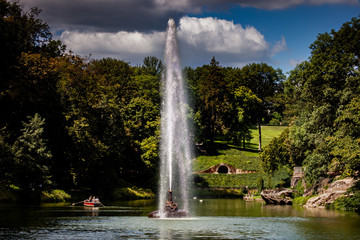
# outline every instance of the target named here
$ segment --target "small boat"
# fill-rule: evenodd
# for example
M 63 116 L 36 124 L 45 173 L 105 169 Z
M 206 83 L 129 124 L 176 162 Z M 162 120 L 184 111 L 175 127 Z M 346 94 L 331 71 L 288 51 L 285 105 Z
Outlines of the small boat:
M 97 198 L 90 198 L 88 199 L 83 201 L 84 205 L 84 206 L 93 207 L 100 207 L 104 205 L 99 201 L 99 199 Z
M 86 200 L 84 202 L 84 206 L 97 207 L 102 206 L 102 203 L 98 201 L 97 202 Z

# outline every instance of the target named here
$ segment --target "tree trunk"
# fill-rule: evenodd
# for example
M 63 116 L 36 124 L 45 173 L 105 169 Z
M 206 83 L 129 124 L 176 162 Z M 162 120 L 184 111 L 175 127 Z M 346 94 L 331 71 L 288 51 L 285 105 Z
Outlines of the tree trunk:
M 259 146 L 258 151 L 262 151 L 262 145 L 261 142 L 262 144 L 261 135 L 261 127 L 260 120 L 258 120 L 258 124 L 259 136 Z

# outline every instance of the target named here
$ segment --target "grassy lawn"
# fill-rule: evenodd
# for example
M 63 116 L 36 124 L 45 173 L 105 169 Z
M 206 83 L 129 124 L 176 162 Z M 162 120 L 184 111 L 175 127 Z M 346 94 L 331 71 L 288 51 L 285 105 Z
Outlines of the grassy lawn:
M 286 126 L 261 126 L 262 140 L 262 147 L 268 145 L 273 138 L 278 136 L 288 127 Z M 250 149 L 257 150 L 258 150 L 259 138 L 258 128 L 253 128 L 251 130 L 253 138 L 247 145 L 246 147 Z
M 281 184 L 281 182 L 289 177 L 285 170 L 275 174 L 274 179 L 270 180 L 268 175 L 262 172 L 261 163 L 258 150 L 258 129 L 255 128 L 251 130 L 253 137 L 250 142 L 247 142 L 245 150 L 238 146 L 230 144 L 225 141 L 216 141 L 218 155 L 213 156 L 201 155 L 196 158 L 193 165 L 193 171 L 198 172 L 209 168 L 220 163 L 226 163 L 243 170 L 253 170 L 258 171 L 257 173 L 236 175 L 222 174 L 198 174 L 198 178 L 208 186 L 212 188 L 221 187 L 231 187 L 248 186 L 252 188 L 256 187 L 259 178 L 264 179 L 265 185 L 269 187 Z M 275 137 L 279 136 L 286 128 L 282 126 L 261 126 L 262 134 L 262 147 L 265 147 Z

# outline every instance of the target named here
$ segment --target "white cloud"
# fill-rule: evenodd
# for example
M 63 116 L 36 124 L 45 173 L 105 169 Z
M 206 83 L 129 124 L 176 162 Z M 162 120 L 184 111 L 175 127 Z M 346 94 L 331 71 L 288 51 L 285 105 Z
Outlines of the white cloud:
M 180 19 L 179 36 L 182 40 L 195 47 L 199 50 L 217 53 L 232 53 L 239 54 L 262 51 L 266 51 L 269 47 L 262 34 L 253 27 L 248 26 L 244 29 L 240 24 L 235 24 L 232 22 L 211 17 L 205 18 L 184 17 Z
M 286 41 L 284 36 L 282 36 L 281 40 L 276 42 L 274 46 L 273 47 L 272 51 L 272 55 L 276 55 L 278 53 L 282 51 L 286 51 L 287 50 L 287 46 Z
M 178 35 L 180 46 L 180 53 L 184 65 L 197 66 L 209 63 L 212 56 L 216 57 L 222 65 L 228 65 L 235 64 L 238 66 L 251 62 L 258 61 L 268 61 L 275 54 L 286 49 L 286 43 L 284 37 L 272 47 L 265 39 L 264 35 L 252 26 L 248 26 L 244 28 L 239 24 L 235 24 L 231 21 L 223 20 L 211 17 L 205 18 L 182 17 L 178 29 Z M 61 34 L 60 40 L 71 50 L 76 53 L 83 55 L 92 54 L 93 58 L 114 57 L 129 61 L 133 64 L 141 64 L 144 57 L 149 56 L 154 56 L 162 58 L 165 41 L 165 31 L 159 31 L 148 33 L 122 31 L 114 33 L 107 32 L 97 33 L 92 33 L 72 31 L 66 31 Z
M 115 33 L 91 33 L 71 31 L 66 31 L 61 34 L 60 39 L 71 51 L 83 55 L 92 54 L 95 58 L 110 57 L 115 57 L 127 60 L 131 60 L 132 56 L 140 55 L 144 57 L 151 55 L 159 55 L 164 44 L 165 32 L 142 33 L 138 32 L 128 32 L 122 31 Z
M 303 62 L 303 60 L 299 60 L 291 59 L 289 61 L 290 66 L 293 68 L 297 66 L 298 65 Z

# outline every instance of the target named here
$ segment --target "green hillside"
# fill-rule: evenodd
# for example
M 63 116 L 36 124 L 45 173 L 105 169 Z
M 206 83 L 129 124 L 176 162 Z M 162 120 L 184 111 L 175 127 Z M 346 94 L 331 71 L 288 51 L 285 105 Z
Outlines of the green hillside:
M 225 163 L 246 171 L 253 170 L 257 171 L 257 173 L 245 174 L 197 174 L 195 179 L 198 179 L 198 186 L 214 188 L 230 188 L 246 186 L 250 188 L 256 188 L 257 185 L 260 178 L 262 178 L 266 187 L 270 187 L 273 185 L 280 185 L 284 183 L 284 180 L 289 178 L 288 169 L 283 169 L 275 173 L 274 178 L 269 178 L 269 176 L 262 171 L 260 157 L 259 159 L 258 144 L 258 129 L 252 129 L 252 134 L 253 138 L 246 144 L 246 148 L 245 150 L 238 146 L 232 145 L 222 141 L 218 141 L 216 142 L 218 149 L 218 155 L 212 156 L 201 155 L 194 160 L 193 171 L 197 172 L 205 170 L 219 163 Z M 286 127 L 280 126 L 262 126 L 262 147 L 266 146 L 271 140 L 271 139 L 280 135 L 282 131 L 284 131 Z
M 252 140 L 246 144 L 246 148 L 245 150 L 238 146 L 232 145 L 222 141 L 217 141 L 218 151 L 218 155 L 214 156 L 206 156 L 204 155 L 197 157 L 194 163 L 193 169 L 195 172 L 200 171 L 207 169 L 212 166 L 221 163 L 227 163 L 237 168 L 240 168 L 244 170 L 260 170 L 260 164 L 258 148 L 258 129 L 252 129 Z M 271 139 L 280 135 L 282 131 L 284 131 L 286 127 L 280 126 L 262 126 L 262 147 L 266 146 L 270 141 Z

